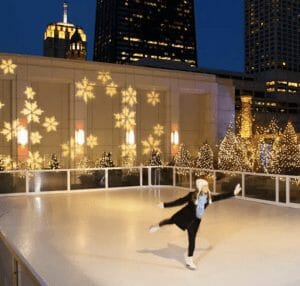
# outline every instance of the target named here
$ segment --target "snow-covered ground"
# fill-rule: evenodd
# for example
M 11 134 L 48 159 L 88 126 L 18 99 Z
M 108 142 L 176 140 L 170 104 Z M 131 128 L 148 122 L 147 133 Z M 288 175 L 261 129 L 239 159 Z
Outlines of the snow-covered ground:
M 193 285 L 215 286 L 236 285 L 267 286 L 300 285 L 300 209 L 286 208 L 235 199 L 214 203 L 207 209 L 197 237 L 195 260 L 198 268 L 195 272 L 185 268 L 184 259 L 187 243 L 187 234 L 174 226 L 168 226 L 153 234 L 148 233 L 149 225 L 169 216 L 179 208 L 157 209 L 156 204 L 159 200 L 168 201 L 183 195 L 184 190 L 160 189 L 132 189 L 117 191 L 111 191 L 8 197 L 0 197 L 0 230 L 12 247 L 25 258 L 27 263 L 46 281 L 47 285 L 60 286 L 76 285 L 127 286 Z

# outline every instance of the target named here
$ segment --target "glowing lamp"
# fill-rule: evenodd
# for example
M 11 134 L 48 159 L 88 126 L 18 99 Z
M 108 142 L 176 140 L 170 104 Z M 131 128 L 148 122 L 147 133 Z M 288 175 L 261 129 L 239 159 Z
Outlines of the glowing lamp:
M 133 145 L 135 144 L 135 135 L 133 130 L 129 130 L 131 131 L 127 131 L 126 134 L 126 144 Z
M 17 133 L 17 140 L 18 144 L 22 145 L 23 146 L 28 144 L 28 130 L 25 128 L 20 128 Z
M 83 129 L 79 129 L 75 131 L 75 140 L 76 144 L 81 145 L 83 145 L 85 142 L 85 133 Z
M 180 144 L 179 143 L 179 135 L 178 131 L 172 131 L 171 134 L 171 144 L 176 145 Z

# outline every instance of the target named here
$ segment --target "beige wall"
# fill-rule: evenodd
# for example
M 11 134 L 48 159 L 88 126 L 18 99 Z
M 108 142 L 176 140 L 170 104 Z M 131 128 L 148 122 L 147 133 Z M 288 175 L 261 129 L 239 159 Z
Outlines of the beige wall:
M 28 144 L 28 149 L 32 151 L 38 151 L 44 156 L 48 157 L 52 153 L 57 153 L 66 168 L 72 165 L 72 161 L 67 158 L 62 158 L 61 144 L 70 140 L 70 136 L 74 136 L 76 121 L 83 122 L 86 135 L 92 134 L 98 137 L 98 145 L 93 150 L 84 145 L 84 154 L 95 161 L 105 151 L 113 153 L 114 160 L 120 162 L 120 145 L 124 143 L 125 131 L 115 127 L 114 113 L 120 113 L 122 108 L 121 97 L 121 90 L 126 89 L 130 84 L 137 92 L 137 104 L 132 108 L 136 113 L 136 124 L 135 131 L 137 150 L 137 157 L 136 164 L 145 163 L 151 155 L 143 155 L 142 140 L 146 140 L 153 131 L 153 126 L 159 123 L 165 128 L 165 134 L 159 138 L 163 158 L 168 161 L 170 157 L 170 132 L 175 129 L 179 130 L 180 142 L 186 144 L 194 154 L 204 141 L 214 144 L 224 135 L 229 122 L 234 114 L 234 89 L 231 80 L 223 80 L 219 83 L 214 75 L 121 65 L 90 62 L 80 62 L 68 60 L 39 57 L 0 54 L 0 60 L 12 59 L 17 66 L 14 74 L 5 75 L 0 69 L 0 101 L 6 105 L 0 112 L 0 130 L 2 130 L 4 122 L 20 117 L 20 112 L 23 108 L 26 97 L 24 93 L 26 86 L 31 86 L 36 93 L 36 100 L 39 106 L 44 112 L 41 117 L 41 124 L 34 123 L 28 124 L 28 132 L 39 131 L 43 138 L 41 144 L 36 145 Z M 81 98 L 75 97 L 75 83 L 84 78 L 95 83 L 94 94 L 96 98 L 86 104 Z M 97 78 L 98 72 L 110 72 L 113 81 L 118 85 L 117 94 L 112 98 L 105 94 L 105 87 Z M 9 154 L 16 159 L 17 153 L 17 146 L 16 139 L 9 142 L 0 133 L 0 154 Z M 42 125 L 45 117 L 55 116 L 59 124 L 56 132 L 47 133 Z M 147 102 L 147 93 L 154 89 L 160 94 L 160 103 L 154 107 Z

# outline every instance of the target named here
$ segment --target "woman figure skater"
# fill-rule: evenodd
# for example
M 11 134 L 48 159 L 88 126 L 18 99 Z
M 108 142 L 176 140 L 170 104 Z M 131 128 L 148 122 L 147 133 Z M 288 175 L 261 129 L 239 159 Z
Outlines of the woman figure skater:
M 170 202 L 161 202 L 157 205 L 161 208 L 172 207 L 187 204 L 177 212 L 171 217 L 163 220 L 157 224 L 150 227 L 149 232 L 153 233 L 157 231 L 162 227 L 166 225 L 176 224 L 182 231 L 187 230 L 188 236 L 188 253 L 185 258 L 186 266 L 190 269 L 195 270 L 196 266 L 193 261 L 193 252 L 194 254 L 196 235 L 202 218 L 205 210 L 209 204 L 213 202 L 222 200 L 227 199 L 238 194 L 241 190 L 240 184 L 237 184 L 234 191 L 227 193 L 212 195 L 208 187 L 208 181 L 201 179 L 196 179 L 196 191 L 190 192 L 185 196 L 174 201 Z

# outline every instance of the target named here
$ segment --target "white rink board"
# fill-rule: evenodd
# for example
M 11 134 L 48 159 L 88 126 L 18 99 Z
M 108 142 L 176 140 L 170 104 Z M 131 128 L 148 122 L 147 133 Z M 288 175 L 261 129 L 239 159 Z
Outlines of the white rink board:
M 153 234 L 148 233 L 149 225 L 173 214 L 178 208 L 160 209 L 156 207 L 159 197 L 163 200 L 172 200 L 183 195 L 184 191 L 164 188 L 160 189 L 131 189 L 119 191 L 106 191 L 8 197 L 0 197 L 0 230 L 12 248 L 22 255 L 28 264 L 51 286 L 99 285 L 104 286 L 145 286 L 220 285 L 267 286 L 300 285 L 300 248 L 299 244 L 300 232 L 300 210 L 280 207 L 235 199 L 214 203 L 207 210 L 198 232 L 195 259 L 198 268 L 195 272 L 185 268 L 183 258 L 187 244 L 187 234 L 174 226 L 168 226 Z

